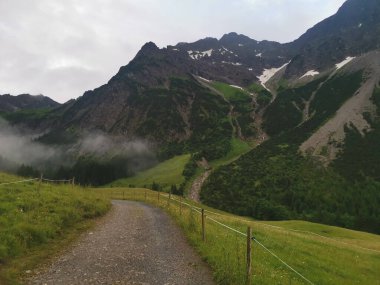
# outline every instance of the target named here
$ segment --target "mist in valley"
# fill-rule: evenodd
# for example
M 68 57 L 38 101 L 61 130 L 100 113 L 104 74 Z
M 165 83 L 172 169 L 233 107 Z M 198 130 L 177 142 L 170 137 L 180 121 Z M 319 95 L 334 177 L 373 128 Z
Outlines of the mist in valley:
M 143 140 L 126 140 L 125 137 L 110 136 L 99 131 L 91 132 L 84 132 L 76 142 L 68 145 L 49 145 L 41 143 L 38 140 L 41 134 L 37 134 L 19 129 L 10 125 L 7 121 L 0 119 L 0 170 L 17 173 L 21 175 L 34 176 L 41 173 L 46 177 L 57 179 L 76 177 L 78 181 L 87 184 L 98 184 L 111 182 L 110 180 L 132 175 L 157 163 L 153 146 Z M 104 179 L 98 179 L 99 176 Z

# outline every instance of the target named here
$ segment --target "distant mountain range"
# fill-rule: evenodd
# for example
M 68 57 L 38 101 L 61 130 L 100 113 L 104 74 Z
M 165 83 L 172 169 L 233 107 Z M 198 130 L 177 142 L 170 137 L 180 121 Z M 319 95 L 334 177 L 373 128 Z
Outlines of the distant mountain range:
M 370 213 L 360 220 L 358 210 L 361 206 L 352 211 L 336 203 L 344 188 L 351 183 L 368 183 L 372 186 L 360 184 L 363 189 L 371 189 L 365 199 L 380 201 L 377 181 L 380 181 L 380 110 L 380 0 L 347 0 L 336 14 L 317 24 L 293 42 L 284 44 L 268 41 L 258 41 L 236 33 L 225 34 L 221 39 L 207 38 L 191 43 L 181 43 L 161 49 L 151 42 L 144 45 L 133 60 L 125 66 L 105 84 L 60 106 L 44 97 L 40 108 L 53 108 L 42 115 L 25 117 L 6 116 L 11 123 L 27 125 L 38 133 L 44 133 L 39 141 L 51 144 L 61 144 L 63 137 L 79 138 L 83 133 L 98 131 L 129 140 L 143 139 L 153 146 L 160 159 L 183 153 L 192 153 L 197 157 L 212 160 L 225 156 L 232 149 L 231 138 L 243 140 L 255 147 L 247 154 L 227 166 L 214 170 L 204 185 L 201 196 L 208 204 L 243 214 L 272 219 L 291 218 L 302 218 L 374 231 L 380 213 L 375 204 L 367 203 Z M 36 98 L 29 103 L 20 97 L 8 104 L 3 95 L 0 99 L 0 111 L 9 112 L 34 106 Z M 351 188 L 346 204 L 352 206 L 356 198 L 363 205 L 367 204 L 358 198 L 358 189 Z M 332 193 L 325 193 L 324 181 L 331 181 Z M 312 183 L 318 178 L 323 180 L 318 187 Z
M 45 108 L 49 109 L 54 108 L 59 106 L 60 104 L 56 102 L 48 97 L 41 95 L 35 95 L 35 96 L 27 94 L 22 94 L 17 96 L 13 96 L 8 94 L 4 95 L 0 95 L 0 112 L 13 112 L 23 110 L 28 110 L 45 109 Z

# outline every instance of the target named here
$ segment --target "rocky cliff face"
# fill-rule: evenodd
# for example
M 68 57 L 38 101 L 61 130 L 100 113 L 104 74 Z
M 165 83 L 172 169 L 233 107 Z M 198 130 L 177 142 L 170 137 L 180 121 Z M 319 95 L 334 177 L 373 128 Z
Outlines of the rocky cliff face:
M 294 55 L 286 70 L 286 78 L 293 79 L 301 76 L 309 70 L 322 71 L 334 67 L 334 64 L 342 61 L 348 56 L 358 56 L 373 50 L 380 48 L 380 19 L 378 16 L 380 12 L 380 2 L 376 0 L 347 0 L 336 14 L 322 21 L 311 28 L 299 38 L 291 43 L 285 44 L 285 48 L 289 50 Z

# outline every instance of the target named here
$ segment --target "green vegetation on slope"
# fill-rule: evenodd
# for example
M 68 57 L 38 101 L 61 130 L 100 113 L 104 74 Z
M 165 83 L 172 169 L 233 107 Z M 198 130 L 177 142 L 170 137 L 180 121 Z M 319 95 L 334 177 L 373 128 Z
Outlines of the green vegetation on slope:
M 153 185 L 162 187 L 162 190 L 167 191 L 174 185 L 178 188 L 185 186 L 189 187 L 191 183 L 190 183 L 196 176 L 201 174 L 201 170 L 197 165 L 196 161 L 201 159 L 201 153 L 197 153 L 192 155 L 188 154 L 177 156 L 162 162 L 148 170 L 142 171 L 133 176 L 126 178 L 117 180 L 109 184 L 112 187 L 126 187 L 130 186 L 137 187 L 143 187 L 152 188 Z M 231 145 L 231 149 L 224 157 L 208 162 L 214 168 L 227 164 L 235 160 L 243 154 L 247 153 L 252 147 L 247 143 L 236 138 L 232 138 L 230 143 Z
M 11 282 L 20 272 L 8 266 L 16 259 L 19 268 L 25 262 L 24 257 L 28 257 L 34 251 L 40 251 L 45 244 L 52 244 L 57 241 L 65 238 L 67 233 L 74 230 L 78 225 L 86 220 L 102 215 L 109 209 L 110 205 L 109 201 L 95 193 L 81 188 L 70 185 L 54 185 L 43 183 L 36 181 L 32 181 L 16 184 L 0 185 L 0 265 L 6 268 L 0 271 L 0 283 L 6 281 Z M 0 173 L 0 183 L 22 180 L 23 178 Z
M 154 167 L 147 170 L 139 173 L 134 176 L 125 179 L 121 179 L 114 181 L 109 185 L 113 187 L 128 186 L 132 185 L 136 187 L 151 187 L 153 182 L 163 186 L 166 191 L 173 185 L 179 185 L 184 182 L 183 171 L 186 164 L 190 158 L 190 154 L 184 154 L 186 155 L 177 156 L 163 162 L 159 164 Z
M 255 110 L 258 111 L 269 104 L 271 101 L 273 97 L 271 93 L 261 85 L 254 83 L 248 87 L 248 90 L 257 94 L 256 102 L 260 106 Z
M 138 123 L 136 132 L 139 136 L 156 141 L 161 143 L 160 159 L 166 159 L 178 154 L 199 152 L 208 159 L 213 159 L 224 156 L 230 149 L 229 141 L 232 133 L 232 128 L 228 120 L 229 106 L 220 96 L 216 96 L 200 85 L 195 79 L 187 78 L 173 78 L 170 79 L 170 88 L 164 87 L 149 89 L 139 94 L 131 95 L 129 99 L 129 104 L 136 110 L 141 110 L 144 114 L 145 119 Z
M 7 113 L 0 113 L 0 116 L 12 123 L 18 123 L 27 121 L 31 122 L 46 119 L 51 116 L 52 110 L 53 109 L 35 109 L 33 110 L 23 110 Z
M 109 188 L 95 190 L 109 195 L 113 198 L 138 200 L 159 206 L 171 214 L 182 228 L 193 246 L 195 246 L 202 256 L 212 266 L 217 284 L 246 284 L 245 276 L 246 262 L 246 238 L 217 224 L 208 218 L 212 218 L 244 233 L 248 225 L 252 227 L 254 237 L 313 283 L 330 285 L 343 284 L 378 284 L 380 261 L 380 237 L 376 235 L 302 221 L 260 222 L 232 215 L 218 211 L 200 204 L 194 204 L 210 211 L 206 213 L 206 242 L 201 241 L 201 215 L 184 204 L 179 206 L 179 197 L 175 197 L 168 203 L 167 195 L 161 195 L 159 202 L 156 192 L 143 189 Z M 288 268 L 267 252 L 255 242 L 253 242 L 252 269 L 252 280 L 250 284 L 308 284 Z M 186 203 L 192 203 L 186 199 Z
M 202 189 L 201 199 L 208 205 L 231 212 L 260 219 L 280 220 L 291 219 L 302 219 L 369 231 L 378 233 L 380 228 L 380 210 L 378 206 L 380 202 L 380 183 L 370 180 L 362 182 L 350 183 L 330 169 L 324 169 L 308 159 L 303 157 L 297 153 L 298 148 L 284 144 L 270 145 L 266 143 L 229 165 L 220 167 L 211 175 Z
M 216 168 L 222 165 L 224 165 L 230 163 L 238 158 L 252 149 L 252 147 L 248 143 L 237 138 L 232 138 L 231 141 L 231 150 L 223 157 L 219 159 L 214 160 L 208 163 L 214 168 Z
M 332 97 L 340 98 L 332 101 L 332 107 L 327 107 L 318 111 L 312 118 L 300 126 L 286 131 L 264 143 L 258 147 L 231 164 L 221 167 L 213 172 L 202 189 L 201 196 L 202 201 L 211 206 L 231 212 L 256 218 L 277 220 L 286 219 L 302 219 L 379 233 L 380 229 L 380 200 L 379 183 L 369 178 L 353 182 L 349 181 L 339 174 L 332 168 L 325 168 L 311 158 L 302 157 L 298 152 L 299 145 L 318 127 L 334 114 L 335 110 L 349 97 L 353 95 L 360 86 L 363 73 L 359 72 L 350 75 L 336 76 L 327 81 L 318 91 L 312 104 L 313 108 L 322 108 L 328 104 L 326 98 Z M 317 81 L 314 86 L 319 86 Z
M 314 91 L 318 88 L 319 84 L 326 80 L 326 77 L 322 77 L 303 86 L 281 90 L 273 103 L 269 106 L 264 115 L 264 127 L 269 135 L 275 135 L 295 127 L 302 122 L 303 115 L 302 111 L 305 107 L 305 101 L 310 99 L 310 97 Z
M 219 82 L 213 82 L 212 85 L 215 89 L 219 91 L 223 94 L 225 98 L 234 108 L 233 110 L 234 114 L 232 114 L 239 124 L 241 128 L 242 135 L 245 137 L 252 137 L 255 133 L 255 128 L 253 124 L 253 120 L 251 115 L 254 110 L 252 103 L 252 96 L 247 92 L 243 90 L 236 87 L 231 86 L 227 84 Z

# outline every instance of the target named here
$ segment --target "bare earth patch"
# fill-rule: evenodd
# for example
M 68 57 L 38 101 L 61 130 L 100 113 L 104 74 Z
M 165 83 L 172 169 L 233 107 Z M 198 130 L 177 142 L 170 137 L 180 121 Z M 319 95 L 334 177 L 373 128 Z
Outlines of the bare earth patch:
M 159 209 L 139 202 L 123 201 L 114 201 L 112 211 L 103 219 L 99 223 L 95 230 L 87 233 L 70 249 L 62 256 L 53 261 L 47 268 L 35 272 L 35 276 L 25 283 L 29 284 L 173 284 L 214 284 L 211 271 L 208 267 L 188 244 L 183 234 L 166 213 Z

